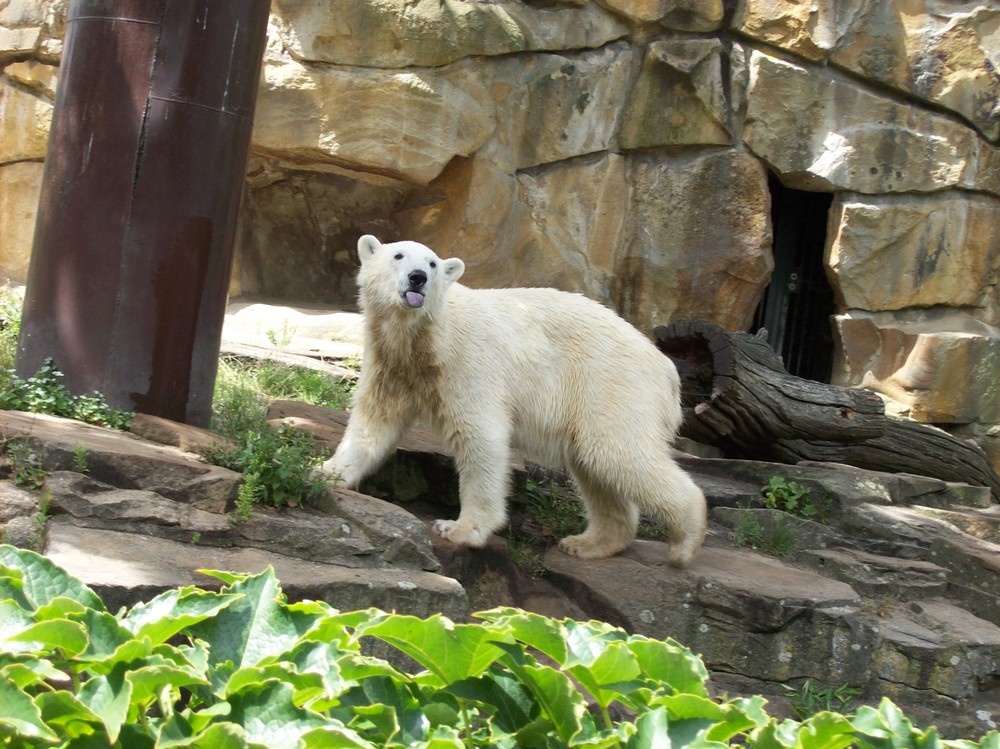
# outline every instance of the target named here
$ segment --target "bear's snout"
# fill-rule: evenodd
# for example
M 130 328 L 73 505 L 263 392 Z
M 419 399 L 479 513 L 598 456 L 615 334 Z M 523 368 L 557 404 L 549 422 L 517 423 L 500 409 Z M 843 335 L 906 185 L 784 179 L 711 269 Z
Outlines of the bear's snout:
M 428 279 L 427 274 L 421 270 L 415 270 L 409 273 L 408 278 L 410 284 L 410 288 L 414 290 L 418 290 L 426 284 Z

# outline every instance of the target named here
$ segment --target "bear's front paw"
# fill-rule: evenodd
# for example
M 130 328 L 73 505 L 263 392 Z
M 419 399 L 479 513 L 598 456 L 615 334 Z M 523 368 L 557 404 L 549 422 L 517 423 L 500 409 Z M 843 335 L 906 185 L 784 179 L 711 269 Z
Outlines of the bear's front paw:
M 627 548 L 628 544 L 609 542 L 600 540 L 594 536 L 585 533 L 578 535 L 567 537 L 559 541 L 559 549 L 568 555 L 583 559 L 596 559 L 610 557 Z
M 433 526 L 434 531 L 444 538 L 459 545 L 480 548 L 485 546 L 489 534 L 469 523 L 459 521 L 438 519 L 434 521 Z

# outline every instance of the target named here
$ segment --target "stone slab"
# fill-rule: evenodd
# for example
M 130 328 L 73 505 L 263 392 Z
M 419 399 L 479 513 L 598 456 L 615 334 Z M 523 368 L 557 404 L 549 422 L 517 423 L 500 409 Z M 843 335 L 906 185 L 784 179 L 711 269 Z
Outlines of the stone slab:
M 208 547 L 147 536 L 75 527 L 58 516 L 49 521 L 45 553 L 52 561 L 99 593 L 111 610 L 146 600 L 166 590 L 180 586 L 220 587 L 219 581 L 199 573 L 202 568 L 247 573 L 258 573 L 270 565 L 274 568 L 285 594 L 292 600 L 324 600 L 340 610 L 353 610 L 375 607 L 421 616 L 442 612 L 456 620 L 467 616 L 465 591 L 457 581 L 434 573 L 413 570 L 383 569 L 353 569 L 297 559 L 258 549 Z

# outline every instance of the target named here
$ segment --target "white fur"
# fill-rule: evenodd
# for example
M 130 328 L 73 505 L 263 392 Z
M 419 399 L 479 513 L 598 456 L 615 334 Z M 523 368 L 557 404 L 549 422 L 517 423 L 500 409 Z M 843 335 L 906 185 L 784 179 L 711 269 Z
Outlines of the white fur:
M 625 549 L 635 537 L 640 512 L 654 516 L 670 527 L 669 563 L 681 567 L 690 561 L 703 541 L 706 525 L 705 496 L 673 460 L 670 444 L 681 422 L 679 378 L 671 361 L 630 325 L 602 305 L 581 296 L 551 289 L 474 290 L 455 283 L 465 270 L 461 259 L 440 260 L 432 250 L 413 241 L 381 245 L 372 235 L 358 240 L 362 266 L 358 277 L 367 344 L 354 407 L 342 443 L 322 468 L 353 488 L 386 459 L 410 424 L 418 417 L 434 428 L 454 453 L 460 480 L 460 513 L 457 521 L 436 520 L 436 531 L 458 544 L 479 547 L 505 523 L 512 445 L 536 462 L 568 468 L 578 486 L 590 520 L 586 532 L 560 541 L 562 551 L 583 558 L 606 557 Z M 411 271 L 427 274 L 424 305 L 413 309 L 404 298 Z

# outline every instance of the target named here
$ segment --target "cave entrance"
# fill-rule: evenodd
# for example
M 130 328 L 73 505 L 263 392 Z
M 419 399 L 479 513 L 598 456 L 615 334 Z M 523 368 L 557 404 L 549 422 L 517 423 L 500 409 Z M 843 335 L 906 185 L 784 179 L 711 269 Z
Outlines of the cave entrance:
M 788 372 L 799 377 L 824 382 L 830 382 L 833 357 L 833 336 L 830 318 L 835 312 L 834 295 L 824 269 L 824 254 L 828 218 L 833 196 L 827 193 L 807 192 L 786 187 L 772 174 L 769 179 L 772 208 L 774 272 L 755 314 L 752 331 L 764 328 L 768 331 L 768 342 L 783 361 Z

